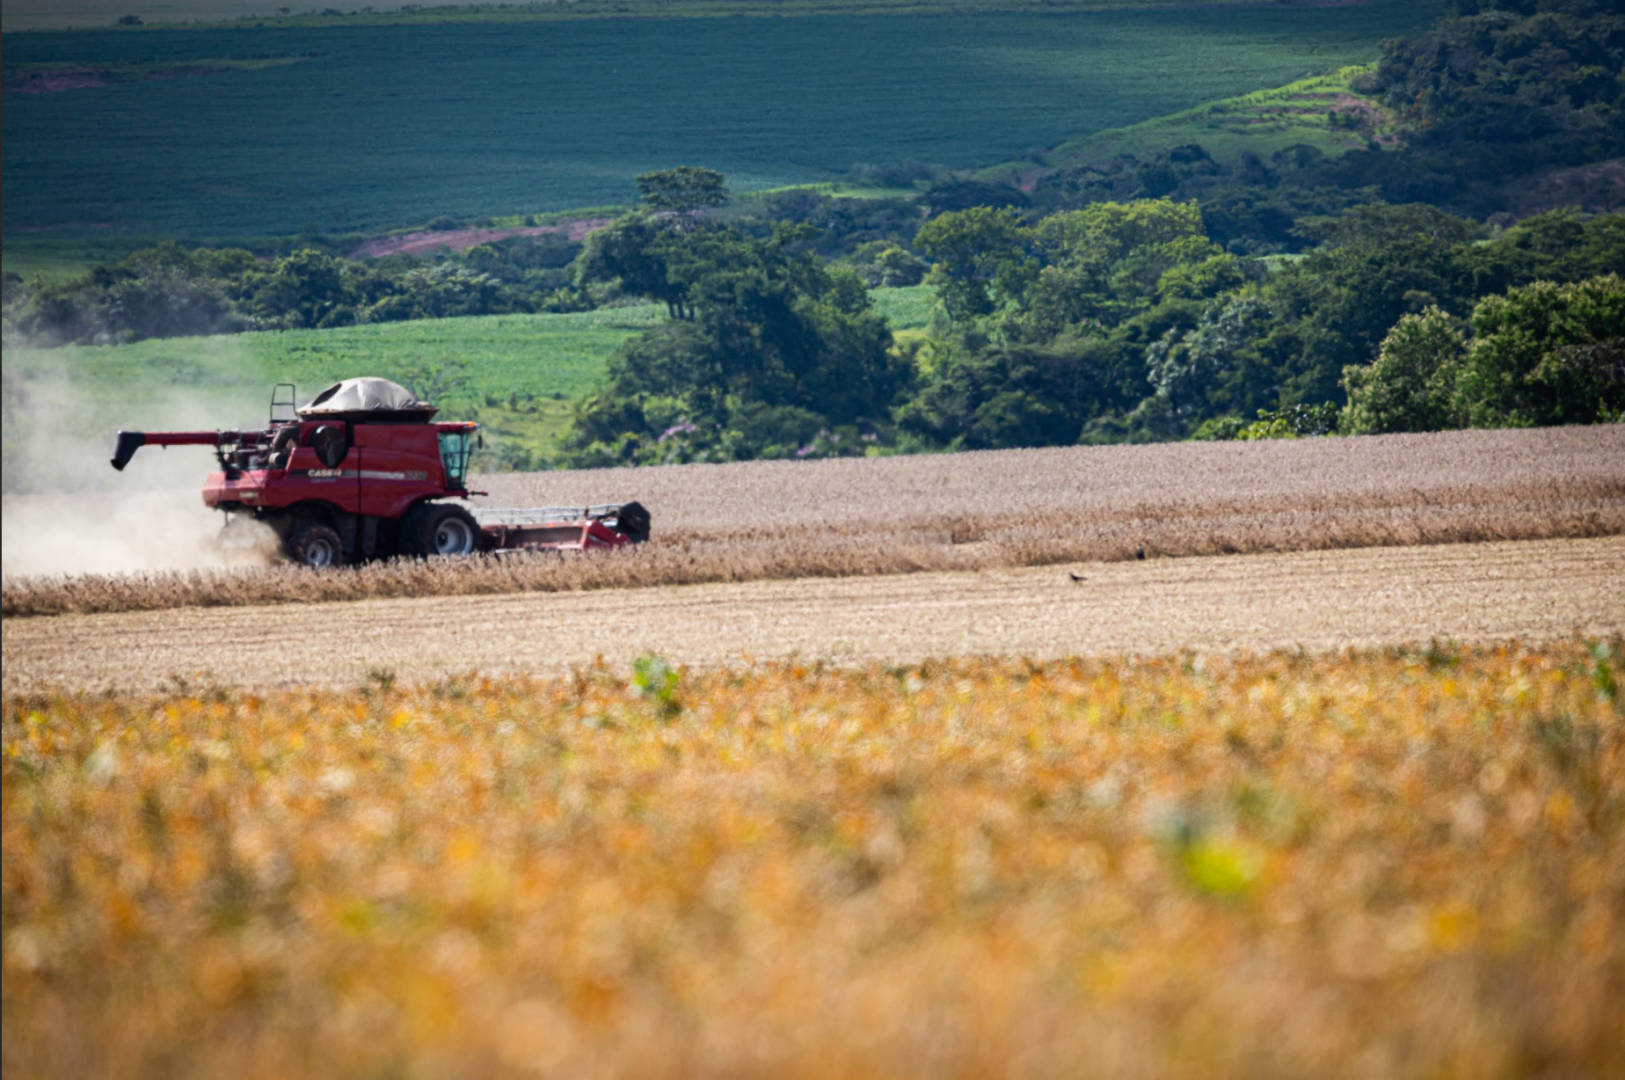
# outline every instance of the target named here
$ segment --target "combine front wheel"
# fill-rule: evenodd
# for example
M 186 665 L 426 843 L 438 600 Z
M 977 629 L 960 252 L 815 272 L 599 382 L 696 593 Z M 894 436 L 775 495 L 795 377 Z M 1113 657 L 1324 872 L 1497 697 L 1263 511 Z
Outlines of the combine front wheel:
M 469 512 L 460 506 L 444 504 L 425 504 L 414 511 L 403 525 L 404 546 L 413 554 L 425 556 L 466 556 L 480 549 L 480 527 Z
M 305 566 L 318 569 L 339 565 L 343 560 L 343 547 L 339 536 L 332 528 L 316 523 L 306 523 L 295 528 L 286 542 L 286 553 L 292 561 Z

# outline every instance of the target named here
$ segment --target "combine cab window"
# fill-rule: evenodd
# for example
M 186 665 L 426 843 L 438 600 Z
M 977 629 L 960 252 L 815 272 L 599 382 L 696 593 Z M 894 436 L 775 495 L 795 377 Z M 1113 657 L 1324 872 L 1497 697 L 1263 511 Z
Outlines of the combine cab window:
M 464 488 L 468 462 L 470 454 L 470 438 L 468 432 L 441 432 L 439 436 L 440 450 L 448 488 Z

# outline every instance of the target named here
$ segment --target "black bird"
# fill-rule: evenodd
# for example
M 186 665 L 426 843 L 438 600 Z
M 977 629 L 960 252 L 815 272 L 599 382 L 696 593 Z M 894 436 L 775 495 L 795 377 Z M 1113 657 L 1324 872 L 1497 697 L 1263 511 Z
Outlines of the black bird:
M 1074 572 L 1068 571 L 1071 582 L 1077 583 L 1087 580 L 1084 576 L 1079 575 Z
M 1146 560 L 1146 555 L 1145 550 L 1143 546 L 1139 546 L 1136 550 L 1136 560 Z

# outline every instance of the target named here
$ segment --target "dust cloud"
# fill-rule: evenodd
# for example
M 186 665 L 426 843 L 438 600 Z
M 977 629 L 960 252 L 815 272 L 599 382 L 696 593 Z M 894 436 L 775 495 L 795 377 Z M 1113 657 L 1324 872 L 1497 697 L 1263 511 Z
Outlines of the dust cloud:
M 207 465 L 200 463 L 196 485 L 190 490 L 178 489 L 5 496 L 0 504 L 0 573 L 8 578 L 55 574 L 106 573 L 268 564 L 276 551 L 275 536 L 269 529 L 251 522 L 235 522 L 228 535 L 221 534 L 225 516 L 204 507 L 198 490 Z
M 210 447 L 142 447 L 122 473 L 109 466 L 116 430 L 210 430 L 263 425 L 265 406 L 233 393 L 190 392 L 175 386 L 155 386 L 138 398 L 108 394 L 57 369 L 19 366 L 5 372 L 3 494 L 0 498 L 0 574 L 9 579 L 42 575 L 196 569 L 269 563 L 275 552 L 275 534 L 251 522 L 239 521 L 223 536 L 225 516 L 202 505 L 202 482 L 217 466 Z

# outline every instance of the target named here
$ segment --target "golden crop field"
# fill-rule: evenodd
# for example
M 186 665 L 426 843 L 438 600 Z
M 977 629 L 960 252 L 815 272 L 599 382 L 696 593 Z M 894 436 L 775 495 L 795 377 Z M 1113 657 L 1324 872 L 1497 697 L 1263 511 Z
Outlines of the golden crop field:
M 1538 513 L 1568 502 L 1620 508 L 1625 501 L 1625 424 L 1580 427 L 1488 430 L 1242 442 L 1195 442 L 1002 450 L 950 454 L 508 474 L 479 478 L 492 506 L 521 506 L 640 500 L 654 512 L 656 531 L 716 539 L 818 530 L 850 534 L 909 535 L 964 542 L 1005 540 L 1012 533 L 1059 523 L 1153 528 L 1166 521 L 1168 542 L 1195 555 L 1227 549 L 1214 542 L 1204 547 L 1191 535 L 1204 525 L 1232 528 L 1232 545 L 1248 542 L 1239 519 L 1251 519 L 1257 545 L 1273 530 L 1277 544 L 1310 542 L 1309 518 L 1362 512 L 1390 528 L 1389 544 L 1427 540 L 1428 511 Z M 1139 533 L 1125 530 L 1104 553 L 1121 557 Z M 1300 516 L 1294 536 L 1279 519 Z
M 416 596 L 452 596 L 1023 567 L 1131 558 L 1139 548 L 1152 557 L 1606 536 L 1625 534 L 1625 424 L 1590 427 L 1254 442 L 1058 448 L 880 459 L 774 462 L 519 474 L 477 479 L 491 494 L 479 504 L 516 507 L 640 500 L 653 512 L 655 539 L 635 551 L 575 560 L 555 556 L 486 558 L 446 563 L 397 562 L 319 573 L 286 566 L 106 574 L 9 576 L 0 592 L 0 611 L 5 617 Z M 33 503 L 25 498 L 8 500 L 7 518 L 28 521 Z
M 646 660 L 630 680 L 598 667 L 559 678 L 461 679 L 323 691 L 6 695 L 1 734 L 4 1067 L 7 1076 L 238 1077 L 1493 1077 L 1618 1075 L 1625 1062 L 1625 662 L 1617 639 L 1525 646 L 1051 662 L 955 660 L 905 667 L 752 666 L 686 672 Z

